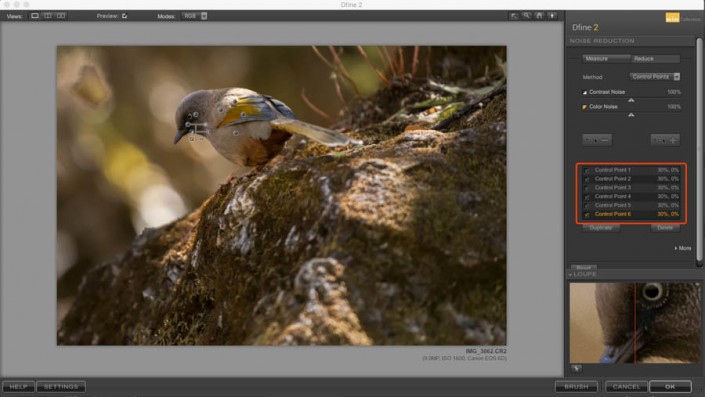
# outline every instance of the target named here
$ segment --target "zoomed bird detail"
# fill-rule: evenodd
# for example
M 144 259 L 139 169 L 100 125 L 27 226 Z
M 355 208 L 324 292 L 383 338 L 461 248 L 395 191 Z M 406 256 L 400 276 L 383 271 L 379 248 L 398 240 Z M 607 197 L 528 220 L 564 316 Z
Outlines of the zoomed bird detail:
M 361 142 L 342 133 L 297 120 L 292 110 L 281 101 L 245 88 L 222 88 L 224 89 L 201 90 L 193 92 L 183 98 L 176 111 L 176 122 L 178 130 L 174 140 L 174 145 L 187 134 L 192 133 L 203 135 L 207 138 L 218 153 L 239 167 L 264 165 L 281 152 L 286 142 L 294 133 L 331 147 Z
M 629 363 L 640 362 L 653 358 L 658 358 L 683 362 L 699 362 L 701 349 L 701 288 L 699 283 L 670 283 L 649 282 L 645 283 L 598 283 L 595 292 L 597 309 L 604 335 L 605 348 L 600 363 Z

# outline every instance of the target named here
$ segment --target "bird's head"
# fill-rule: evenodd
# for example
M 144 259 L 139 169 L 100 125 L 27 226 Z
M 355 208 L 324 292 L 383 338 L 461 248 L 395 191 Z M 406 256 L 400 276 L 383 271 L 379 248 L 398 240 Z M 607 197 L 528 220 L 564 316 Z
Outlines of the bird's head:
M 598 283 L 596 290 L 596 302 L 604 337 L 605 350 L 601 358 L 601 363 L 630 363 L 648 358 L 662 358 L 690 362 L 698 362 L 700 358 L 700 285 L 696 283 L 666 283 L 648 282 L 646 283 Z
M 191 93 L 182 99 L 177 108 L 175 118 L 177 130 L 174 140 L 174 145 L 185 135 L 189 133 L 198 132 L 198 126 L 208 126 L 205 120 L 212 101 L 212 92 L 204 90 L 200 90 Z

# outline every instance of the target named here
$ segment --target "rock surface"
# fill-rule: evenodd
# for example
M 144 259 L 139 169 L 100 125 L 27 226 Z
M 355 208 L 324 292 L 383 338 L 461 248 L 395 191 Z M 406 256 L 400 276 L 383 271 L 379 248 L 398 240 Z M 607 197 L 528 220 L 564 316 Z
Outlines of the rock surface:
M 500 345 L 506 343 L 506 115 L 505 100 L 496 98 L 470 123 L 450 132 L 416 129 L 391 133 L 382 141 L 365 138 L 366 146 L 325 154 L 313 150 L 279 161 L 223 185 L 204 205 L 185 217 L 163 227 L 144 231 L 120 258 L 93 269 L 84 279 L 79 295 L 58 331 L 58 344 L 112 344 L 357 345 Z

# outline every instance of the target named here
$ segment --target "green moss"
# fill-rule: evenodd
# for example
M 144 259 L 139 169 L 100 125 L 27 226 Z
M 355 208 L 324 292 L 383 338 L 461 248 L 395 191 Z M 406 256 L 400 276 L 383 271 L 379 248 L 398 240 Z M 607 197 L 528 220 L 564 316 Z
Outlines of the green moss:
M 476 117 L 469 122 L 467 126 L 471 128 L 481 128 L 489 124 L 503 121 L 506 122 L 507 107 L 506 100 L 506 95 L 502 95 L 494 98 L 488 103 L 482 111 L 478 113 Z

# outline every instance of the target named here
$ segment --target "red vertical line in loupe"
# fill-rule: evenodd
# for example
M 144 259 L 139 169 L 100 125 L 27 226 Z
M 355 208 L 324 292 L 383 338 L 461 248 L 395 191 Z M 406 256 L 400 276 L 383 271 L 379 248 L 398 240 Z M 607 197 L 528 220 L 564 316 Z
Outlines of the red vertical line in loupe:
M 638 363 L 637 362 L 637 323 L 636 312 L 637 290 L 636 283 L 635 281 L 633 285 L 634 287 L 634 291 L 633 314 L 633 333 L 634 331 L 633 338 L 634 361 L 634 364 Z

